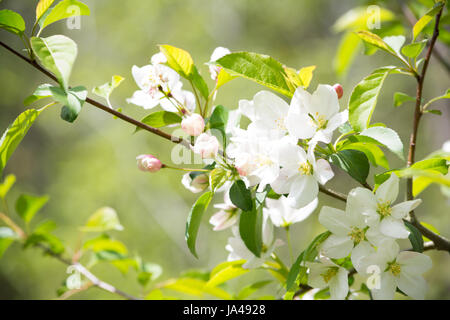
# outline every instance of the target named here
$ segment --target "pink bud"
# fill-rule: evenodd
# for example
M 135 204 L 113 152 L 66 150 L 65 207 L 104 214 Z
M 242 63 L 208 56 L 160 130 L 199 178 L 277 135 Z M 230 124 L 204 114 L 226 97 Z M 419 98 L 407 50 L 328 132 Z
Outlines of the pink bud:
M 159 171 L 162 167 L 163 166 L 160 160 L 152 155 L 148 154 L 147 155 L 143 154 L 145 155 L 139 155 L 136 159 L 138 168 L 143 171 L 154 172 L 155 172 Z
M 202 133 L 197 139 L 193 148 L 192 148 L 195 153 L 200 154 L 203 159 L 208 158 L 213 158 L 217 155 L 219 147 L 219 143 L 216 137 L 210 135 L 206 133 Z
M 339 84 L 335 84 L 333 87 L 333 88 L 336 92 L 339 100 L 343 95 L 344 91 L 343 92 L 343 87 Z
M 205 125 L 204 119 L 198 114 L 192 114 L 183 119 L 181 123 L 181 127 L 188 135 L 193 136 L 197 136 L 201 134 L 203 132 Z

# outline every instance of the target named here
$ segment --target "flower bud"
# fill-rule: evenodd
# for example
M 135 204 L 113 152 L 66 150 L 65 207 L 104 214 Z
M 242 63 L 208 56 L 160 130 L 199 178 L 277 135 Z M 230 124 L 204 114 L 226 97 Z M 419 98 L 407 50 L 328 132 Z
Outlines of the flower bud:
M 343 95 L 343 87 L 339 84 L 335 84 L 333 87 L 333 88 L 336 92 L 339 100 Z
M 192 175 L 192 173 L 187 173 L 183 176 L 182 181 L 182 183 L 184 187 L 194 193 L 198 193 L 201 192 L 206 189 L 209 185 L 209 177 L 206 173 L 201 173 L 196 175 Z
M 213 158 L 217 155 L 219 147 L 219 143 L 216 137 L 208 134 L 206 133 L 202 133 L 197 139 L 194 146 L 192 148 L 194 152 L 195 153 L 199 154 L 203 159 L 212 158 Z
M 154 172 L 155 172 L 159 171 L 162 167 L 163 166 L 160 160 L 152 155 L 148 154 L 146 155 L 142 154 L 144 155 L 139 155 L 136 159 L 138 168 L 143 171 Z
M 198 114 L 194 114 L 190 115 L 183 119 L 181 123 L 181 127 L 188 135 L 193 136 L 197 136 L 201 134 L 203 132 L 205 125 L 204 119 Z

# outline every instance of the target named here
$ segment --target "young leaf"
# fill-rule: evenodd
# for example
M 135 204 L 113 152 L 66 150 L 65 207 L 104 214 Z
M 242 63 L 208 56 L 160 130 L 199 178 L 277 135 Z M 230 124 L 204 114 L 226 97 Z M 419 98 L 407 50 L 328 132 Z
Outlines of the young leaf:
M 141 118 L 141 122 L 153 127 L 158 128 L 166 126 L 173 124 L 179 123 L 183 120 L 182 119 L 179 115 L 173 112 L 163 111 L 157 111 L 155 112 L 150 114 L 142 119 Z M 142 129 L 138 127 L 137 127 L 135 132 L 136 132 Z
M 247 298 L 254 293 L 271 283 L 272 283 L 272 280 L 263 280 L 254 283 L 250 285 L 246 286 L 242 289 L 240 291 L 236 297 L 237 300 L 243 300 Z
M 52 93 L 50 89 L 50 88 L 54 86 L 50 84 L 42 84 L 37 87 L 33 94 L 27 97 L 23 102 L 24 106 L 28 106 L 33 103 L 39 100 L 44 98 L 51 97 Z
M 233 204 L 239 208 L 244 211 L 251 211 L 253 207 L 253 202 L 250 190 L 248 190 L 245 184 L 242 180 L 238 180 L 233 183 L 233 184 L 230 189 L 229 194 L 230 192 L 230 199 Z
M 25 30 L 25 22 L 20 14 L 17 13 L 11 10 L 3 9 L 4 10 L 0 10 L 0 28 L 4 29 L 5 30 L 18 35 L 22 34 Z
M 41 24 L 41 30 L 51 24 L 60 20 L 68 18 L 74 16 L 86 15 L 90 15 L 90 11 L 88 6 L 80 1 L 74 0 L 63 0 L 52 8 L 44 18 Z M 72 9 L 76 7 L 76 10 Z
M 48 202 L 49 198 L 48 196 L 35 196 L 26 194 L 22 194 L 17 200 L 16 205 L 16 210 L 19 216 L 28 224 L 32 219 L 37 212 Z
M 43 38 L 31 37 L 31 44 L 33 51 L 39 59 L 44 67 L 53 73 L 54 73 L 62 87 L 67 89 L 69 85 L 69 79 L 73 64 L 77 55 L 77 46 L 75 42 L 66 36 L 59 35 L 55 35 L 47 38 Z
M 219 140 L 219 142 L 223 142 L 224 148 L 225 150 L 226 146 L 226 131 L 225 131 L 228 120 L 229 113 L 228 109 L 221 105 L 217 105 L 214 109 L 208 122 L 209 127 L 212 132 Z M 216 132 L 217 129 L 220 132 Z
M 387 52 L 395 55 L 396 54 L 394 50 L 387 44 L 377 35 L 369 31 L 365 30 L 362 30 L 355 33 L 364 41 L 374 46 Z
M 360 47 L 360 38 L 352 32 L 347 32 L 340 41 L 338 49 L 333 62 L 334 68 L 338 76 L 345 75 L 347 71 L 354 59 Z
M 356 180 L 361 183 L 365 183 L 369 172 L 370 166 L 367 156 L 363 152 L 356 150 L 342 150 L 329 156 L 329 162 L 337 166 L 348 173 L 352 177 Z
M 429 11 L 416 22 L 413 28 L 413 41 L 415 41 L 417 37 L 420 33 L 436 15 L 440 12 L 443 7 L 445 3 L 444 1 L 439 1 L 435 3 L 435 5 Z
M 426 39 L 419 42 L 414 42 L 403 47 L 401 51 L 407 57 L 415 59 L 418 55 L 419 56 L 425 47 L 428 40 L 427 41 Z
M 199 197 L 192 207 L 189 214 L 186 224 L 185 238 L 189 249 L 192 254 L 197 258 L 198 258 L 196 251 L 195 244 L 202 217 L 208 206 L 213 196 L 213 192 L 209 191 Z
M 359 132 L 367 128 L 369 125 L 372 114 L 376 106 L 378 96 L 381 90 L 382 85 L 388 74 L 393 71 L 397 67 L 384 67 L 375 70 L 367 77 L 360 82 L 354 89 L 351 95 L 349 103 L 349 121 L 352 127 L 355 131 Z
M 210 186 L 212 191 L 214 192 L 219 188 L 226 182 L 230 172 L 220 167 L 217 167 L 210 172 L 209 179 Z
M 349 143 L 344 145 L 340 150 L 345 150 L 350 149 L 357 150 L 363 152 L 367 157 L 370 162 L 375 166 L 381 166 L 389 170 L 389 164 L 383 152 L 376 144 L 360 142 L 355 142 L 353 143 Z
M 3 182 L 4 183 L 0 183 L 0 198 L 2 198 L 4 199 L 11 188 L 14 184 L 16 180 L 16 179 L 15 175 L 11 174 L 10 174 L 6 176 Z
M 295 85 L 291 83 L 281 63 L 269 56 L 250 52 L 236 52 L 227 55 L 217 60 L 216 63 L 225 69 L 232 76 L 239 76 L 251 80 L 268 87 L 291 98 L 295 89 Z
M 19 115 L 11 125 L 7 129 L 4 133 L 0 140 L 0 177 L 2 174 L 2 172 L 6 165 L 9 159 L 32 125 L 41 111 L 33 109 L 29 109 Z
M 51 87 L 50 89 L 52 93 L 53 98 L 59 103 L 63 104 L 61 111 L 61 118 L 66 121 L 71 122 L 75 121 L 87 97 L 87 92 L 86 88 L 82 86 L 79 86 L 66 91 L 59 87 Z
M 395 154 L 401 159 L 404 160 L 403 148 L 403 144 L 398 135 L 393 129 L 387 128 L 379 126 L 374 126 L 376 127 L 371 127 L 364 130 L 359 135 L 369 137 L 377 141 Z
M 211 287 L 215 287 L 228 281 L 235 278 L 240 276 L 248 272 L 250 270 L 242 268 L 242 262 L 241 262 L 237 264 L 230 264 L 211 275 L 210 279 L 209 280 L 206 285 L 207 286 Z
M 40 21 L 39 20 L 50 7 L 53 4 L 54 0 L 40 0 L 36 8 L 36 21 Z
M 302 86 L 306 89 L 308 88 L 310 84 L 313 77 L 313 73 L 316 68 L 316 66 L 314 65 L 312 66 L 304 67 L 299 70 L 298 75 L 301 80 Z
M 262 206 L 256 209 L 256 205 L 253 205 L 252 209 L 248 211 L 242 211 L 240 216 L 239 223 L 239 229 L 240 235 L 247 248 L 254 254 L 259 258 L 261 253 L 263 243 L 262 242 L 262 227 L 263 221 Z
M 209 97 L 209 89 L 205 81 L 198 71 L 198 69 L 194 66 L 193 70 L 194 69 L 192 77 L 188 80 L 191 80 L 193 84 L 200 92 L 202 96 L 206 99 L 210 98 Z
M 409 229 L 410 233 L 409 235 L 409 239 L 413 248 L 413 250 L 417 252 L 422 253 L 424 249 L 424 244 L 423 239 L 421 234 L 417 228 L 407 221 L 404 221 L 405 226 Z
M 111 81 L 99 86 L 94 88 L 92 91 L 95 94 L 105 99 L 109 102 L 109 98 L 114 89 L 118 87 L 124 79 L 123 77 L 118 75 L 113 75 Z
M 187 79 L 191 79 L 191 78 L 194 73 L 194 62 L 190 54 L 186 51 L 182 49 L 169 45 L 160 45 L 159 47 L 161 51 L 165 56 L 167 60 L 167 65 L 178 73 L 183 77 Z
M 82 232 L 103 232 L 111 230 L 116 230 L 120 231 L 123 230 L 123 226 L 120 223 L 117 214 L 115 210 L 109 207 L 104 207 L 99 209 L 90 216 L 85 226 L 80 228 Z
M 409 101 L 415 101 L 415 98 L 401 92 L 396 92 L 394 95 L 394 106 L 397 107 L 403 104 L 404 102 Z
M 401 53 L 400 52 L 402 47 L 405 42 L 405 37 L 401 35 L 397 35 L 399 36 L 388 36 L 383 38 L 384 44 L 385 42 L 388 46 L 390 48 L 394 51 L 396 55 L 400 57 L 401 55 Z
M 235 76 L 231 76 L 225 69 L 221 68 L 219 73 L 217 77 L 216 88 L 217 89 L 218 89 L 226 83 L 237 77 Z

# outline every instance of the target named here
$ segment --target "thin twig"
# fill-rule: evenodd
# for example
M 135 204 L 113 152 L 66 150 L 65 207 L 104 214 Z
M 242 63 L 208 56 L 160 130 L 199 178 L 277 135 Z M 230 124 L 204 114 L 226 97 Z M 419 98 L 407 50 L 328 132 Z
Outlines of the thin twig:
M 347 201 L 347 197 L 346 195 L 333 190 L 320 185 L 319 187 L 319 191 L 332 197 L 341 201 L 345 202 Z

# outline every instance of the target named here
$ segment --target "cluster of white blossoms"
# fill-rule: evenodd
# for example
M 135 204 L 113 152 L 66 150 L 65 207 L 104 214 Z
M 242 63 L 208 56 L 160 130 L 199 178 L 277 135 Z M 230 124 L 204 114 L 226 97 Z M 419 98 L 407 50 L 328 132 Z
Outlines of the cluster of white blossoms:
M 290 225 L 303 221 L 312 214 L 318 205 L 319 186 L 333 178 L 334 174 L 328 161 L 315 153 L 319 143 L 329 144 L 336 129 L 348 120 L 348 110 L 341 111 L 338 100 L 342 95 L 342 86 L 319 85 L 312 95 L 301 87 L 297 88 L 290 103 L 267 91 L 259 91 L 251 101 L 241 99 L 238 110 L 230 111 L 224 139 L 228 139 L 225 155 L 219 153 L 220 145 L 217 137 L 205 131 L 205 121 L 201 115 L 194 113 L 196 102 L 192 92 L 183 90 L 179 75 L 166 65 L 165 55 L 157 54 L 151 58 L 151 64 L 140 68 L 134 65 L 132 72 L 139 88 L 128 101 L 148 109 L 160 105 L 164 110 L 178 113 L 182 118 L 181 127 L 195 142 L 191 149 L 209 165 L 214 164 L 232 172 L 233 179 L 239 177 L 248 188 L 255 187 L 256 192 L 264 192 L 269 185 L 279 198 L 266 197 L 262 211 L 262 249 L 259 258 L 247 247 L 239 233 L 240 210 L 231 202 L 229 193 L 232 181 L 226 182 L 214 192 L 224 192 L 224 203 L 213 205 L 218 211 L 209 219 L 215 231 L 231 228 L 233 234 L 225 248 L 229 252 L 228 261 L 245 260 L 243 268 L 257 268 L 265 264 L 273 255 L 273 251 L 284 243 L 274 237 L 274 226 L 289 229 Z M 349 192 L 345 211 L 325 206 L 320 210 L 319 221 L 331 233 L 320 246 L 317 260 L 303 264 L 307 269 L 309 286 L 317 289 L 328 288 L 332 299 L 346 299 L 349 294 L 349 271 L 342 266 L 342 259 L 349 260 L 356 272 L 365 279 L 375 277 L 370 288 L 374 299 L 392 299 L 397 288 L 414 299 L 423 299 L 427 288 L 422 274 L 432 266 L 428 256 L 416 252 L 406 251 L 400 252 L 397 240 L 409 238 L 409 232 L 403 221 L 422 201 L 418 199 L 393 205 L 398 195 L 399 179 L 394 173 L 377 188 L 375 193 L 366 188 L 355 188 Z M 194 170 L 183 175 L 182 184 L 193 193 L 201 192 L 210 187 L 208 170 Z M 166 166 L 152 155 L 137 156 L 139 170 L 155 172 Z M 213 52 L 211 62 L 229 53 L 228 49 L 220 47 Z M 212 79 L 217 81 L 220 68 L 211 64 L 210 71 Z M 241 114 L 251 121 L 245 130 L 240 127 Z

